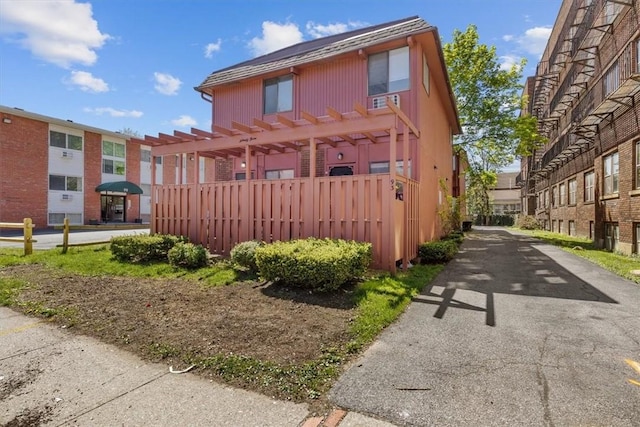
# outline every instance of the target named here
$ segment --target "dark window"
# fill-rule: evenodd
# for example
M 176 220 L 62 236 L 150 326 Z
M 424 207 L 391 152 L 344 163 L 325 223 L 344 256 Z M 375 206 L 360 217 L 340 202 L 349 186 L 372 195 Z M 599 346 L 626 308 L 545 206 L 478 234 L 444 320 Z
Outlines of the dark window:
M 264 114 L 269 114 L 286 111 L 291 111 L 293 108 L 293 80 L 292 75 L 288 75 L 266 80 L 264 81 Z
M 62 190 L 62 191 L 66 190 L 66 176 L 50 175 L 49 178 L 49 189 L 52 190 Z
M 368 59 L 368 92 L 369 96 L 404 90 L 409 89 L 409 51 L 408 47 L 401 48 L 370 55 Z

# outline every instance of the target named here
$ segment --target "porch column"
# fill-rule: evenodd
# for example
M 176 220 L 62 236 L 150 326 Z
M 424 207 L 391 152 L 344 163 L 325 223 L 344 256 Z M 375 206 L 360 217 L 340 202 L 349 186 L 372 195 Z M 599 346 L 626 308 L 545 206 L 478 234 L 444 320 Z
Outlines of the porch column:
M 156 160 L 157 156 L 152 155 L 151 158 L 151 206 L 150 215 L 151 213 L 150 222 L 150 234 L 155 234 L 156 232 L 157 213 L 156 204 L 157 200 L 156 191 L 156 184 L 155 180 L 156 176 Z
M 395 229 L 395 204 L 396 182 L 397 139 L 397 116 L 396 122 L 390 130 L 389 159 L 389 173 L 390 179 L 388 192 L 383 190 L 383 205 L 387 213 L 387 223 L 383 230 L 382 239 L 383 244 L 381 256 L 388 264 L 389 270 L 392 274 L 396 272 L 395 257 L 396 242 Z
M 251 230 L 253 226 L 252 223 L 253 213 L 253 186 L 251 180 L 252 163 L 251 150 L 249 145 L 245 145 L 245 184 L 244 201 L 243 199 L 244 207 L 241 216 L 241 220 L 245 226 L 240 227 L 241 236 L 240 234 L 240 242 L 244 241 L 251 240 L 252 236 Z M 240 188 L 242 188 L 242 184 L 240 184 Z
M 402 267 L 405 272 L 408 268 L 410 247 L 409 249 L 409 217 L 410 211 L 409 207 L 414 205 L 414 200 L 410 199 L 414 194 L 408 192 L 409 188 L 408 181 L 403 189 L 404 209 L 404 216 L 403 221 L 404 223 L 402 241 L 403 263 Z M 409 127 L 405 122 L 403 125 L 404 130 L 403 137 L 403 169 L 404 175 L 407 179 L 411 179 L 411 174 L 409 174 Z
M 315 211 L 316 207 L 314 196 L 316 193 L 315 183 L 316 169 L 316 159 L 317 158 L 315 137 L 311 137 L 309 147 L 310 151 L 309 160 L 310 163 L 309 168 L 309 176 L 308 187 L 305 187 L 305 195 L 304 199 L 305 203 L 304 210 L 304 233 L 305 237 L 314 236 L 318 236 L 319 228 L 317 211 Z
M 190 209 L 189 210 L 189 230 L 190 240 L 201 243 L 199 229 L 200 231 L 200 222 L 201 218 L 200 205 L 200 169 L 199 152 L 195 151 L 193 154 L 193 160 L 194 164 L 193 171 L 193 186 L 191 194 L 189 198 Z

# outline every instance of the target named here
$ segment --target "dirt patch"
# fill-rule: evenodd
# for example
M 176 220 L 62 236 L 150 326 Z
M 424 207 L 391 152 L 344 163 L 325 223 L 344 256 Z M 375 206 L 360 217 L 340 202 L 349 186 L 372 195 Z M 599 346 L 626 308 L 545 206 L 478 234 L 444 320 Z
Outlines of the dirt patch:
M 71 331 L 95 337 L 103 341 L 117 345 L 153 361 L 163 361 L 177 369 L 185 368 L 185 356 L 204 357 L 233 354 L 284 365 L 299 365 L 319 358 L 325 348 L 340 346 L 351 339 L 347 329 L 354 314 L 351 289 L 344 289 L 328 294 L 320 294 L 281 286 L 247 282 L 226 286 L 206 288 L 197 282 L 177 279 L 147 279 L 109 276 L 99 277 L 78 276 L 37 265 L 7 267 L 0 271 L 0 276 L 13 276 L 28 281 L 31 285 L 21 290 L 19 297 L 23 309 L 44 313 Z
M 27 385 L 31 384 L 42 371 L 38 367 L 29 366 L 25 370 L 14 375 L 13 373 L 0 376 L 0 401 L 7 399 L 10 395 L 16 395 L 21 393 L 21 389 Z
M 25 409 L 12 419 L 5 424 L 4 427 L 36 427 L 47 423 L 52 418 L 50 418 L 52 411 L 49 405 L 41 408 L 33 408 Z

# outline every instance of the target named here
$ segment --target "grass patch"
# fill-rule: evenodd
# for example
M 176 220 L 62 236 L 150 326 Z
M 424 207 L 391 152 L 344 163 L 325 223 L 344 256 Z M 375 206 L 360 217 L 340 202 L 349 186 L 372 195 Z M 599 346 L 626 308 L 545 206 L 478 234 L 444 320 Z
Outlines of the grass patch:
M 163 262 L 141 264 L 125 263 L 115 260 L 112 256 L 107 244 L 90 247 L 71 247 L 66 254 L 62 254 L 60 249 L 34 251 L 33 255 L 25 256 L 17 249 L 0 249 L 0 267 L 27 264 L 39 264 L 58 269 L 71 273 L 88 276 L 119 276 L 161 278 L 178 278 L 196 281 L 207 287 L 225 285 L 250 278 L 250 273 L 234 270 L 229 262 L 221 261 L 209 266 L 194 270 L 175 267 Z
M 0 278 L 0 306 L 10 306 L 15 304 L 15 298 L 18 294 L 21 288 L 26 287 L 26 282 L 22 280 L 14 278 Z
M 588 239 L 540 230 L 518 230 L 522 232 L 559 247 L 573 254 L 588 260 L 598 265 L 607 270 L 627 279 L 640 284 L 640 276 L 630 273 L 634 270 L 640 270 L 640 259 L 636 257 L 619 254 L 596 248 L 593 242 Z

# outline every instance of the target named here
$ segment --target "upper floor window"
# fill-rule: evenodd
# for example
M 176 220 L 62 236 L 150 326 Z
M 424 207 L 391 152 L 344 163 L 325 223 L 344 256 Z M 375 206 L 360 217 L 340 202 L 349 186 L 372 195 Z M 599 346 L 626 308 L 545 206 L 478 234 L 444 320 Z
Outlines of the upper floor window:
M 269 114 L 286 111 L 291 111 L 293 108 L 293 79 L 292 74 L 280 77 L 264 80 L 264 92 L 263 96 L 264 102 L 264 114 Z
M 59 148 L 75 150 L 82 151 L 82 137 L 80 136 L 68 134 L 62 132 L 54 131 L 50 131 L 50 146 Z
M 619 157 L 618 152 L 616 152 L 603 158 L 604 174 L 604 195 L 618 193 L 619 181 Z
M 557 207 L 558 205 L 558 187 L 556 186 L 555 185 L 552 189 L 552 195 L 551 206 L 553 207 Z
M 566 201 L 566 187 L 565 183 L 563 183 L 559 185 L 559 205 L 561 206 L 565 205 Z
M 368 95 L 370 96 L 409 89 L 409 47 L 403 47 L 401 48 L 370 55 L 368 59 Z
M 77 177 L 58 175 L 49 175 L 49 190 L 73 191 L 80 192 L 82 191 L 82 177 Z
M 568 201 L 569 205 L 576 205 L 577 201 L 577 182 L 575 178 L 568 181 L 569 191 L 569 197 Z
M 594 193 L 594 180 L 595 175 L 593 171 L 591 171 L 584 174 L 584 202 L 593 202 L 595 198 Z
M 106 174 L 125 175 L 125 167 L 126 169 L 125 158 L 126 153 L 125 144 L 103 140 L 102 145 L 102 153 L 103 157 L 102 162 L 102 172 Z
M 635 187 L 636 189 L 640 189 L 640 141 L 635 142 L 635 163 L 634 167 L 635 173 L 634 179 L 635 177 Z

